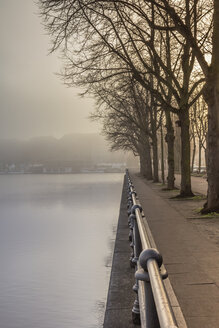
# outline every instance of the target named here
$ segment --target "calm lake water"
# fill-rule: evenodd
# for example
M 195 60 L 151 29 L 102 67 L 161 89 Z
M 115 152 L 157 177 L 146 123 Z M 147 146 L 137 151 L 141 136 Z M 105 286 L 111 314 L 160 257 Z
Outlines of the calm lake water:
M 96 328 L 102 326 L 108 287 L 109 282 L 111 261 L 119 210 L 123 179 L 123 174 L 74 174 L 70 175 L 0 175 L 0 182 L 0 296 L 0 328 Z

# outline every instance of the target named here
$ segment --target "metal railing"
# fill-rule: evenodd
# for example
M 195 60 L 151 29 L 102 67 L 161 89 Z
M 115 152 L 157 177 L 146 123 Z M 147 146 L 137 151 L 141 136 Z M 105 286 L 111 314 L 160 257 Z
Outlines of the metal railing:
M 136 299 L 134 303 L 132 311 L 133 323 L 138 324 L 145 328 L 178 328 L 163 282 L 163 281 L 168 275 L 162 263 L 163 262 L 162 257 L 156 248 L 153 249 L 149 233 L 144 217 L 141 206 L 137 198 L 137 195 L 127 169 L 126 176 L 128 188 L 128 213 L 129 217 L 128 221 L 130 229 L 129 240 L 131 241 L 132 253 L 130 260 L 130 265 L 135 268 L 135 274 L 136 282 L 133 289 L 136 293 Z

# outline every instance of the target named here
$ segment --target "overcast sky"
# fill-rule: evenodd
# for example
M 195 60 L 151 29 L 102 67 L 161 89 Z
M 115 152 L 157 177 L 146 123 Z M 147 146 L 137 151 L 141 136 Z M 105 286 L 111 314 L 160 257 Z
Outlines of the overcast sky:
M 94 102 L 90 99 L 81 99 L 78 95 L 79 90 L 65 87 L 55 73 L 60 72 L 62 63 L 57 54 L 53 55 L 48 55 L 49 43 L 49 38 L 46 34 L 42 26 L 40 18 L 36 14 L 38 9 L 33 0 L 0 0 L 0 113 L 0 138 L 28 138 L 42 135 L 46 136 L 51 135 L 58 138 L 66 134 L 77 132 L 97 132 L 97 124 L 89 121 L 87 117 L 94 107 Z

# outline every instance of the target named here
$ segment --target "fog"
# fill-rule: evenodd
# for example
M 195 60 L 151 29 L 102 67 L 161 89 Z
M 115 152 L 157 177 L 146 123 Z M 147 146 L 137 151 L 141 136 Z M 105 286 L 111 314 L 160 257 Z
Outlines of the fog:
M 61 69 L 62 63 L 57 54 L 48 55 L 48 52 L 50 40 L 42 26 L 40 17 L 37 14 L 38 9 L 33 0 L 0 0 L 0 39 L 1 44 L 0 61 L 1 68 L 0 83 L 0 139 L 7 139 L 20 138 L 25 139 L 38 136 L 52 136 L 60 139 L 63 135 L 81 132 L 98 132 L 98 124 L 88 121 L 89 113 L 94 109 L 94 100 L 87 98 L 82 99 L 77 95 L 81 90 L 66 87 L 55 73 L 59 73 Z
M 78 170 L 84 167 L 92 167 L 95 165 L 102 163 L 128 163 L 132 165 L 136 163 L 130 153 L 124 153 L 120 151 L 114 152 L 110 152 L 106 143 L 102 136 L 94 133 L 87 134 L 75 133 L 66 135 L 59 139 L 52 137 L 37 137 L 26 140 L 25 141 L 13 139 L 8 139 L 0 140 L 0 172 L 11 172 L 21 172 L 26 165 L 33 164 L 41 164 L 42 167 L 49 164 L 50 167 L 55 168 L 58 164 L 58 167 L 69 166 L 73 167 Z

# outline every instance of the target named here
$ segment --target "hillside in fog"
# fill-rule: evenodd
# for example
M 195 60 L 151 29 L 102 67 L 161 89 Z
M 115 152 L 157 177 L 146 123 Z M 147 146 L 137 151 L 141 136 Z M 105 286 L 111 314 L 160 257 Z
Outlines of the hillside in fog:
M 26 141 L 16 140 L 0 140 L 0 161 L 1 165 L 10 164 L 18 164 L 22 163 L 27 164 L 44 164 L 49 162 L 54 163 L 69 162 L 83 164 L 84 166 L 94 165 L 100 163 L 117 163 L 132 162 L 132 158 L 131 154 L 120 152 L 112 152 L 109 150 L 109 146 L 102 136 L 95 134 L 72 134 L 70 135 L 66 135 L 59 139 L 49 136 L 45 136 L 32 138 Z

